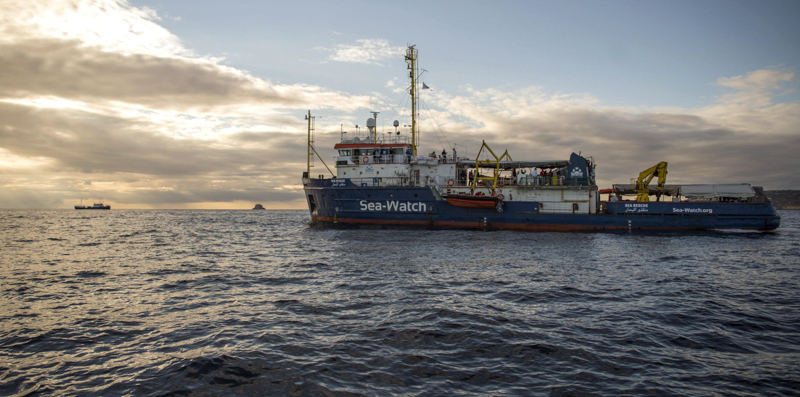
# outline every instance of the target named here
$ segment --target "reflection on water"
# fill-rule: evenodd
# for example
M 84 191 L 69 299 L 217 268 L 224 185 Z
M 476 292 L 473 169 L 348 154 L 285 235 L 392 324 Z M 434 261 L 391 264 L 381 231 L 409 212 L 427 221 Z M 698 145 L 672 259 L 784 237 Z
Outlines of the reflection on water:
M 791 394 L 800 389 L 800 306 L 796 298 L 800 279 L 800 213 L 784 211 L 781 229 L 775 232 L 629 233 L 574 234 L 368 229 L 342 230 L 310 227 L 304 211 L 0 211 L 0 292 L 0 395 L 53 394 L 110 395 L 272 394 L 305 395 L 521 395 L 654 394 L 658 395 Z

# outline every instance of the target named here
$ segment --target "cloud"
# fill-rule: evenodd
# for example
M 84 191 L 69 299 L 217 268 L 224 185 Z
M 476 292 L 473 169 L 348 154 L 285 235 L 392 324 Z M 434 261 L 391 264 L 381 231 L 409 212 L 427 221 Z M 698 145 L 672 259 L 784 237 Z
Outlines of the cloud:
M 178 38 L 154 22 L 160 17 L 151 9 L 133 7 L 121 0 L 23 1 L 11 0 L 0 5 L 0 41 L 0 98 L 17 98 L 51 96 L 83 101 L 116 101 L 160 109 L 209 112 L 232 107 L 245 108 L 258 112 L 268 108 L 327 108 L 351 110 L 369 103 L 369 97 L 348 95 L 305 84 L 277 84 L 253 76 L 245 71 L 222 65 L 219 58 L 197 56 L 183 46 Z
M 328 59 L 332 61 L 382 65 L 382 61 L 394 58 L 400 58 L 405 52 L 407 48 L 400 46 L 391 46 L 387 40 L 381 39 L 361 39 L 356 41 L 358 44 L 353 45 L 343 44 L 338 45 L 330 49 L 318 48 L 324 50 L 333 52 Z
M 147 131 L 158 129 L 144 121 L 89 113 L 79 109 L 47 109 L 0 102 L 0 117 L 3 121 L 0 138 L 4 151 L 16 157 L 0 163 L 0 187 L 11 190 L 42 190 L 39 201 L 50 198 L 48 207 L 59 204 L 66 198 L 74 200 L 91 197 L 102 197 L 116 204 L 137 204 L 141 206 L 156 206 L 164 204 L 242 200 L 270 202 L 281 202 L 303 196 L 296 191 L 288 190 L 283 186 L 295 184 L 305 160 L 304 156 L 305 136 L 299 134 L 262 131 L 240 132 L 214 145 L 199 139 L 178 139 Z M 287 173 L 286 169 L 296 169 L 294 173 Z
M 305 136 L 301 134 L 272 131 L 239 132 L 210 143 L 204 139 L 172 137 L 159 133 L 159 125 L 145 120 L 88 113 L 82 110 L 46 109 L 0 102 L 0 117 L 4 124 L 0 127 L 0 141 L 4 149 L 18 156 L 49 159 L 47 172 L 70 171 L 74 172 L 111 174 L 118 173 L 147 174 L 155 177 L 168 176 L 188 176 L 195 177 L 212 172 L 245 174 L 262 171 L 264 167 L 270 167 L 264 158 L 284 164 L 300 163 L 305 161 L 290 153 L 301 153 L 305 147 Z
M 670 162 L 670 182 L 675 183 L 704 183 L 749 182 L 775 188 L 800 188 L 800 176 L 796 171 L 796 151 L 800 144 L 800 103 L 773 103 L 772 97 L 784 87 L 779 83 L 792 81 L 794 74 L 756 71 L 746 75 L 723 79 L 735 92 L 720 96 L 713 104 L 700 108 L 636 108 L 604 106 L 598 98 L 583 94 L 571 95 L 551 94 L 536 86 L 509 91 L 496 89 L 476 90 L 466 86 L 466 93 L 457 95 L 439 91 L 428 96 L 428 101 L 441 111 L 433 112 L 433 116 L 447 136 L 472 150 L 477 149 L 484 138 L 497 152 L 509 147 L 513 158 L 538 159 L 568 158 L 571 150 L 593 156 L 599 165 L 600 184 L 624 183 L 644 169 L 662 160 Z M 750 92 L 756 88 L 764 98 L 756 105 L 735 95 Z M 423 137 L 431 145 L 433 136 Z
M 800 132 L 800 102 L 782 102 L 776 103 L 775 98 L 791 92 L 786 83 L 794 82 L 795 75 L 794 71 L 784 70 L 763 69 L 750 72 L 744 75 L 718 79 L 715 84 L 732 89 L 731 91 L 720 95 L 712 105 L 696 110 L 696 114 L 709 121 L 747 132 L 767 136 L 773 134 L 791 135 Z
M 156 23 L 160 18 L 154 10 L 146 7 L 131 7 L 126 0 L 74 0 L 60 1 L 38 0 L 4 0 L 0 5 L 0 41 L 9 42 L 55 38 L 67 41 L 77 41 L 91 47 L 98 47 L 110 52 L 147 54 L 155 56 L 166 57 L 194 56 L 193 52 L 185 48 L 178 37 Z
M 4 190 L 4 206 L 62 206 L 65 200 L 101 196 L 116 204 L 150 206 L 201 202 L 217 206 L 213 201 L 257 200 L 269 206 L 300 205 L 301 195 L 285 186 L 295 186 L 306 158 L 290 153 L 304 153 L 305 137 L 300 109 L 326 109 L 333 114 L 370 106 L 370 97 L 333 91 L 309 84 L 280 84 L 222 64 L 220 58 L 198 55 L 184 47 L 180 39 L 156 23 L 162 18 L 150 8 L 133 6 L 123 0 L 20 1 L 11 0 L 0 3 L 0 149 L 5 157 L 0 163 L 0 190 Z
M 788 82 L 794 79 L 794 72 L 786 70 L 775 70 L 766 69 L 749 72 L 745 75 L 717 79 L 716 85 L 741 90 L 759 91 L 770 90 L 776 90 L 781 88 L 781 83 Z
M 89 47 L 76 40 L 39 39 L 10 43 L 0 43 L 0 62 L 3 66 L 3 72 L 0 76 L 0 98 L 20 98 L 42 96 L 54 96 L 85 101 L 118 101 L 161 109 L 211 111 L 223 107 L 241 107 L 328 108 L 351 109 L 369 104 L 369 98 L 328 91 L 319 87 L 301 84 L 275 84 L 252 76 L 245 72 L 204 59 L 161 57 L 148 54 L 128 54 L 104 51 L 99 47 Z
M 162 18 L 155 11 L 119 0 L 23 1 L 8 0 L 0 3 L 0 200 L 4 207 L 67 207 L 81 198 L 103 198 L 116 207 L 251 207 L 255 201 L 269 207 L 302 208 L 305 204 L 298 180 L 305 167 L 305 124 L 301 118 L 306 109 L 325 109 L 329 117 L 318 119 L 316 147 L 327 162 L 333 154 L 330 148 L 339 137 L 340 119 L 362 121 L 368 114 L 352 116 L 353 110 L 375 108 L 369 98 L 312 85 L 278 83 L 223 64 L 219 58 L 197 55 L 157 22 Z M 775 101 L 796 78 L 791 70 L 764 69 L 712 82 L 726 92 L 700 108 L 647 108 L 604 105 L 602 99 L 589 94 L 553 93 L 542 87 L 474 89 L 468 86 L 456 94 L 441 88 L 424 94 L 422 152 L 458 143 L 459 155 L 473 156 L 483 139 L 499 151 L 510 148 L 515 159 L 565 159 L 573 150 L 596 157 L 601 183 L 624 182 L 661 159 L 670 162 L 670 183 L 747 181 L 773 188 L 798 188 L 795 153 L 800 144 L 800 102 Z M 355 44 L 332 47 L 330 60 L 376 64 L 402 56 L 404 48 L 391 46 L 386 40 L 358 40 Z M 384 91 L 404 90 L 391 80 Z M 326 173 L 319 161 L 311 174 Z M 436 135 L 439 125 L 450 141 Z M 383 98 L 378 91 L 371 98 Z

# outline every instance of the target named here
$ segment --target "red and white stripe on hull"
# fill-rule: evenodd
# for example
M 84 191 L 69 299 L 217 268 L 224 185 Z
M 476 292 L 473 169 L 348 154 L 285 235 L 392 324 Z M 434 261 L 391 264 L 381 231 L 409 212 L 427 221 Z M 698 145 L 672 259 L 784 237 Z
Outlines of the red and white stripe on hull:
M 312 221 L 335 224 L 372 225 L 383 225 L 412 226 L 445 229 L 480 229 L 549 232 L 579 232 L 609 230 L 703 230 L 725 229 L 746 230 L 773 230 L 778 227 L 704 227 L 660 226 L 633 226 L 599 225 L 557 224 L 530 223 L 476 222 L 450 221 L 429 221 L 373 219 L 318 217 L 312 217 Z

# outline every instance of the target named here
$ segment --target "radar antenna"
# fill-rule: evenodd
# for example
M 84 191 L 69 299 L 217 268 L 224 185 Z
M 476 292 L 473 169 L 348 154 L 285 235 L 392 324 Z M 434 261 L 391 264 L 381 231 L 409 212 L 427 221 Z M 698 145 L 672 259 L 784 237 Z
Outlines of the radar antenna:
M 367 123 L 368 129 L 369 127 L 371 137 L 373 141 L 373 143 L 377 143 L 377 116 L 380 112 L 371 111 L 369 112 L 373 114 L 373 118 L 371 119 L 368 119 Z M 372 125 L 370 127 L 370 120 L 371 120 Z

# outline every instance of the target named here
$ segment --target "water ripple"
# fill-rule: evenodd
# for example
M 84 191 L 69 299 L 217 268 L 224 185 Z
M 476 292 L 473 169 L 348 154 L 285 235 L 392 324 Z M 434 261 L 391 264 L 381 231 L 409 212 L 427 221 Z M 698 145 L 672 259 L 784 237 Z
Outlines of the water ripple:
M 800 385 L 800 304 L 796 298 L 800 285 L 800 213 L 784 211 L 782 228 L 772 233 L 731 233 L 727 232 L 571 234 L 371 229 L 310 228 L 306 211 L 116 211 L 93 213 L 69 211 L 0 211 L 0 395 L 140 395 L 163 396 L 224 395 L 361 396 L 384 395 L 691 395 L 797 395 Z

